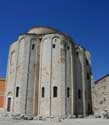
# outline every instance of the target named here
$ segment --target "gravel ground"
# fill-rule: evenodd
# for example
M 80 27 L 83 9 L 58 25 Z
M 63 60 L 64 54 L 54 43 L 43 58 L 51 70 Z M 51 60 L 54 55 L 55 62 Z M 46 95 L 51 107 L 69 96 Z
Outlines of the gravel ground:
M 42 121 L 30 120 L 32 121 L 26 120 L 28 121 L 24 120 L 16 120 L 4 119 L 0 119 L 0 125 L 109 125 L 109 119 L 69 119 L 59 122 L 46 121 Z

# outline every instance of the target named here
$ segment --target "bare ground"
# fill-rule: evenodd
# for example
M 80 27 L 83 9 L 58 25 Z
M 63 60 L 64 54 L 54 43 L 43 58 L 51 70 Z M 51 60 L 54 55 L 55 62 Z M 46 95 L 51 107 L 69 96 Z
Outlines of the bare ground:
M 30 120 L 32 121 L 26 120 L 28 121 L 24 120 L 15 120 L 5 119 L 7 120 L 3 119 L 0 119 L 0 125 L 109 125 L 109 119 L 69 119 L 59 122 L 48 121 L 44 121 Z

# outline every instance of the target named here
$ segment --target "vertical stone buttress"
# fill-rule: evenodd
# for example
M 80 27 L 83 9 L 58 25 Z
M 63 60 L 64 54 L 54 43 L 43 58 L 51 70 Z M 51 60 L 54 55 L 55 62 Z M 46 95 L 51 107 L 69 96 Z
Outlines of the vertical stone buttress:
M 85 56 L 84 49 L 82 48 L 78 48 L 80 49 L 79 52 L 80 58 L 81 68 L 82 82 L 82 92 L 83 106 L 83 116 L 86 116 L 86 100 L 87 102 L 86 97 L 86 75 L 85 62 Z
M 71 48 L 71 92 L 70 90 L 71 94 L 71 115 L 75 115 L 76 111 L 75 110 L 76 106 L 75 99 L 75 91 L 76 93 L 75 88 L 76 90 L 75 85 L 75 79 L 76 81 L 75 76 L 76 76 L 75 73 L 75 47 L 74 43 L 72 43 Z
M 39 88 L 38 103 L 38 115 L 45 116 L 49 116 L 50 114 L 50 85 L 51 87 L 50 83 L 51 67 L 51 38 L 48 36 L 43 36 L 42 41 L 40 47 L 40 61 L 39 76 Z M 44 97 L 42 97 L 42 88 L 44 88 Z
M 15 83 L 16 73 L 17 58 L 18 48 L 18 41 L 15 42 L 15 43 L 10 46 L 9 54 L 8 59 L 7 75 L 6 82 L 6 90 L 5 105 L 5 109 L 7 112 L 8 102 L 8 98 L 11 98 L 10 111 L 10 112 L 14 112 L 13 106 L 14 96 L 15 95 L 14 90 Z
M 73 84 L 71 80 L 72 74 L 72 69 L 73 71 L 72 67 L 73 63 L 71 62 L 72 60 L 71 56 L 72 58 L 72 45 L 68 39 L 67 38 L 65 45 L 66 43 L 65 48 L 66 57 L 64 58 L 66 58 L 65 67 L 66 71 L 65 72 L 66 75 L 65 76 L 66 81 L 65 79 L 66 83 L 65 82 L 66 86 L 65 84 L 65 90 L 66 96 L 65 94 L 66 101 L 65 99 L 66 105 L 66 113 L 67 117 L 69 115 L 71 115 L 71 101 L 72 93 L 71 95 L 72 91 L 72 87 L 74 87 L 70 84 Z
M 39 74 L 40 60 L 40 45 L 42 38 L 43 37 L 38 37 L 36 41 L 36 47 L 35 45 L 36 49 L 35 54 L 36 54 L 34 58 L 36 59 L 36 61 L 34 65 L 34 72 L 35 76 L 34 81 L 34 89 L 33 102 L 33 115 L 38 115 L 38 101 L 39 89 L 38 91 L 39 85 Z
M 20 105 L 21 99 L 21 92 L 20 94 L 21 90 L 23 75 L 23 70 L 24 56 L 24 52 L 25 42 L 23 37 L 21 37 L 23 36 L 19 37 L 18 48 L 17 58 L 16 73 L 15 81 L 14 90 L 14 94 L 13 99 L 14 97 L 13 106 L 14 112 L 19 114 L 21 110 L 20 107 L 21 109 Z M 19 87 L 18 97 L 16 96 L 17 92 L 17 87 Z
M 86 83 L 87 81 L 86 85 L 87 84 L 86 88 L 87 87 L 86 91 L 87 95 L 87 100 L 86 98 L 87 102 L 87 113 L 88 115 L 92 113 L 92 97 L 91 90 L 92 76 L 91 65 L 91 61 L 90 57 L 91 59 L 90 54 L 89 52 L 85 50 L 85 60 L 86 74 L 86 78 L 87 76 Z
M 40 53 L 39 55 L 40 49 L 40 42 L 39 38 L 33 35 L 32 35 L 28 42 L 30 42 L 29 51 L 28 66 L 27 80 L 26 93 L 25 111 L 27 115 L 38 115 L 38 91 L 39 75 L 39 67 Z
M 52 50 L 52 68 L 51 72 L 52 70 L 51 77 L 51 115 L 54 116 L 65 116 L 65 89 L 62 88 L 65 88 L 65 63 L 63 55 L 64 56 L 63 48 L 64 50 L 63 41 L 63 36 L 56 34 L 57 35 L 53 35 L 52 40 L 51 46 Z M 57 97 L 54 97 L 53 92 L 54 94 L 54 89 L 52 88 L 57 87 Z M 64 65 L 64 67 L 62 66 Z M 58 104 L 58 108 L 57 106 Z M 56 47 L 53 47 L 54 46 Z M 63 70 L 62 68 L 63 67 Z

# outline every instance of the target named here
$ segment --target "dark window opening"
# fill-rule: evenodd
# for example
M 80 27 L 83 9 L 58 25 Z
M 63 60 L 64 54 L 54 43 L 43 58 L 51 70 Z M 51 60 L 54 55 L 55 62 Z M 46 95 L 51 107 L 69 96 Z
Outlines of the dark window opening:
M 90 80 L 90 75 L 91 74 L 87 73 L 87 80 Z
M 67 97 L 71 96 L 70 95 L 70 88 L 67 88 Z
M 70 48 L 68 45 L 67 49 L 69 50 Z
M 90 64 L 89 63 L 87 59 L 86 60 L 86 65 Z
M 55 44 L 51 45 L 54 47 L 52 48 L 55 48 Z
M 81 99 L 81 90 L 79 88 L 78 93 L 78 98 Z
M 77 57 L 79 54 L 77 51 L 76 53 Z
M 33 43 L 32 48 L 33 51 L 35 47 L 35 46 Z
M 106 98 L 104 96 L 104 101 L 106 101 Z
M 39 38 L 40 41 L 42 41 L 42 38 Z
M 45 89 L 46 88 L 42 87 L 42 96 L 44 99 L 45 95 Z
M 53 97 L 57 97 L 57 87 L 55 87 L 57 86 L 53 87 Z
M 57 39 L 55 37 L 54 41 L 57 42 Z
M 19 87 L 16 87 L 16 97 L 19 97 Z

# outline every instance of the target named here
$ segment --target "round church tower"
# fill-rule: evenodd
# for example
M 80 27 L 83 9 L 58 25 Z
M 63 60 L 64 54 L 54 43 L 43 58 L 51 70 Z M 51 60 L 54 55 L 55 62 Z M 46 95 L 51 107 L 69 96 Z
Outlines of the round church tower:
M 71 38 L 64 34 L 52 28 L 44 27 L 33 27 L 25 34 L 20 36 L 16 42 L 11 45 L 10 49 L 8 65 L 7 76 L 7 83 L 6 92 L 5 107 L 6 111 L 16 114 L 20 114 L 36 116 L 59 116 L 79 115 L 83 115 L 88 114 L 92 107 L 88 108 L 90 102 L 91 105 L 91 94 L 87 91 L 87 87 L 90 88 L 91 78 L 87 81 L 85 75 L 89 71 L 89 77 L 91 76 L 90 65 L 90 57 L 88 52 L 84 49 L 74 43 Z M 90 97 L 85 97 L 88 92 Z M 85 63 L 86 58 L 87 60 L 87 64 L 83 64 Z

